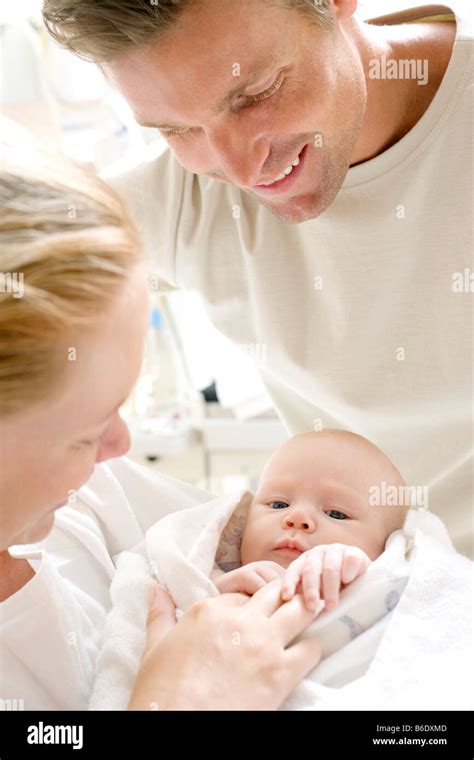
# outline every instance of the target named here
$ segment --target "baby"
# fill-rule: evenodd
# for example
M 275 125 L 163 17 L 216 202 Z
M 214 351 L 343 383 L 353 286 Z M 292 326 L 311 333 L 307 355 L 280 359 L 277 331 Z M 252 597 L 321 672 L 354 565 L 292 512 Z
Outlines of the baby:
M 390 534 L 403 526 L 408 507 L 372 505 L 371 489 L 382 484 L 403 488 L 405 484 L 400 474 L 390 461 L 377 447 L 361 436 L 344 431 L 329 430 L 298 435 L 278 447 L 265 466 L 258 489 L 247 514 L 241 545 L 241 567 L 226 573 L 216 566 L 210 577 L 221 593 L 238 592 L 252 595 L 263 585 L 277 578 L 282 578 L 282 598 L 289 601 L 296 592 L 301 592 L 306 606 L 317 614 L 325 607 L 330 609 L 338 603 L 340 590 L 364 572 L 372 561 L 379 557 Z

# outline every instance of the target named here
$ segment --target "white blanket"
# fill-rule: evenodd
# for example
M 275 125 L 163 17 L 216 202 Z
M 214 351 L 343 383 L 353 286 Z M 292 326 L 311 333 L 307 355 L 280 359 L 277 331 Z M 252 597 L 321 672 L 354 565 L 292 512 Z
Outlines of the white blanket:
M 317 635 L 322 645 L 322 660 L 290 695 L 281 709 L 392 709 L 472 709 L 472 562 L 455 552 L 441 521 L 429 512 L 411 510 L 403 529 L 392 534 L 383 553 L 364 574 L 342 592 L 340 604 L 332 611 L 324 611 L 303 635 Z M 225 497 L 168 515 L 148 530 L 145 545 L 119 555 L 111 592 L 113 606 L 105 629 L 103 647 L 97 665 L 97 675 L 89 709 L 126 709 L 143 647 L 147 605 L 147 590 L 152 574 L 171 594 L 179 611 L 186 611 L 196 600 L 219 594 L 209 576 L 216 560 L 222 569 L 229 570 L 240 565 L 240 538 L 251 495 L 247 492 L 236 497 Z

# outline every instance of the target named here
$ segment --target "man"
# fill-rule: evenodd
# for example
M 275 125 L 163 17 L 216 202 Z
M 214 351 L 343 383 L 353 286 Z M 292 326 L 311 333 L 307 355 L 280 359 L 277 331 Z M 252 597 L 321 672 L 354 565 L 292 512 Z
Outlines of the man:
M 158 277 L 170 286 L 198 290 L 215 325 L 235 343 L 265 347 L 261 376 L 290 433 L 329 427 L 345 428 L 368 437 L 394 461 L 414 490 L 429 494 L 429 507 L 444 519 L 459 550 L 472 555 L 472 269 L 472 32 L 463 0 L 452 0 L 451 9 L 431 5 L 364 24 L 354 16 L 357 0 L 193 0 L 123 3 L 118 0 L 45 0 L 44 17 L 49 29 L 62 45 L 100 64 L 109 80 L 128 101 L 139 123 L 159 128 L 172 150 L 116 181 L 136 217 Z

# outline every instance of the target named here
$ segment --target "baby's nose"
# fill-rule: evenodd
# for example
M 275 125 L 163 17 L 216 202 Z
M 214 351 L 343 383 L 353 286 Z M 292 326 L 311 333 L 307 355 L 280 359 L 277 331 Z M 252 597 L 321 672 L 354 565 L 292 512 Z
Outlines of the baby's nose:
M 284 517 L 283 524 L 286 529 L 294 528 L 306 531 L 307 532 L 313 532 L 315 529 L 315 522 L 308 510 L 295 510 L 288 514 Z

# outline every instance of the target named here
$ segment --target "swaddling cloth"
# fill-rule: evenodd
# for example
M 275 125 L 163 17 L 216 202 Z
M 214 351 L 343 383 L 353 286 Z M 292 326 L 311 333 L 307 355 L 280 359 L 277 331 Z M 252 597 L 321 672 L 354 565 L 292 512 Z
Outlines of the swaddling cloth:
M 217 499 L 211 502 L 168 515 L 150 528 L 146 535 L 146 546 L 151 566 L 159 583 L 168 590 L 178 608 L 184 612 L 196 601 L 219 593 L 209 576 L 215 562 L 225 571 L 241 566 L 240 547 L 246 514 L 253 496 L 247 491 L 241 494 Z M 357 579 L 341 592 L 339 604 L 333 610 L 323 611 L 304 635 L 317 635 L 321 644 L 323 658 L 334 653 L 382 619 L 397 605 L 409 577 L 409 561 L 405 555 L 406 541 L 402 531 L 397 531 L 390 536 L 383 554 L 370 565 L 364 576 Z
M 391 535 L 383 553 L 365 572 L 342 592 L 340 604 L 332 610 L 323 612 L 301 636 L 316 636 L 322 641 L 323 659 L 298 685 L 280 709 L 285 710 L 361 710 L 365 709 L 410 710 L 472 709 L 472 670 L 468 665 L 472 660 L 472 562 L 456 553 L 440 520 L 430 513 L 410 510 L 403 529 Z M 126 709 L 130 697 L 143 649 L 147 612 L 147 592 L 153 573 L 169 589 L 179 607 L 185 611 L 198 599 L 219 593 L 209 577 L 216 558 L 222 569 L 231 569 L 240 563 L 240 538 L 251 494 L 236 498 L 226 497 L 166 517 L 147 532 L 146 545 L 138 546 L 135 552 L 123 552 L 116 560 L 116 573 L 111 586 L 112 609 L 106 623 L 102 650 L 97 662 L 96 678 L 90 701 L 90 709 Z

